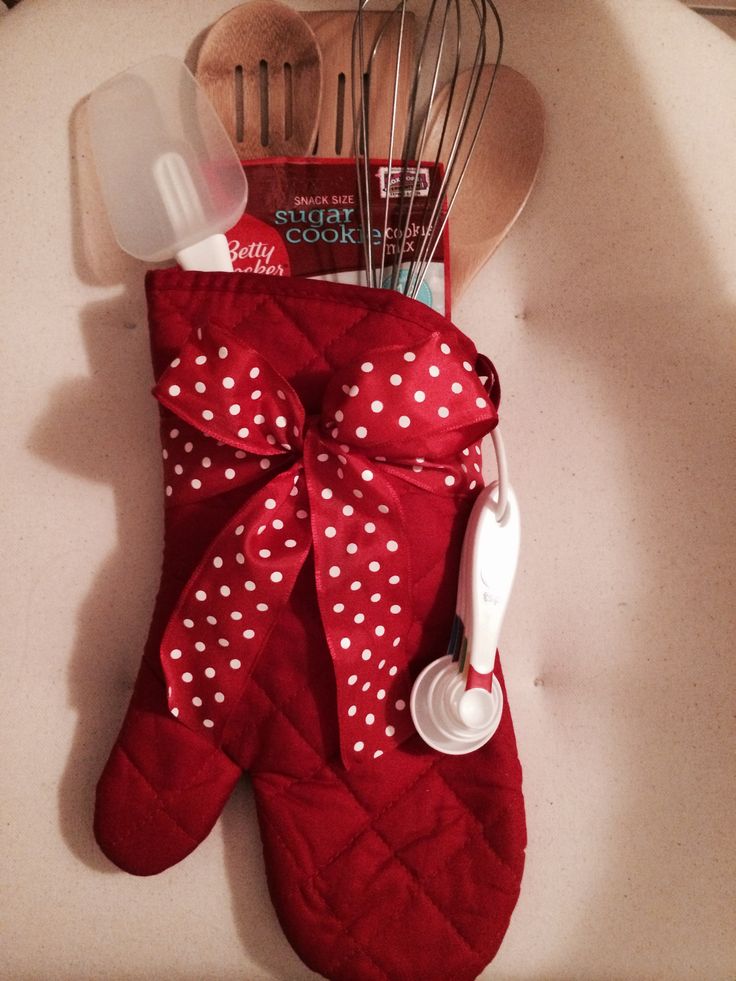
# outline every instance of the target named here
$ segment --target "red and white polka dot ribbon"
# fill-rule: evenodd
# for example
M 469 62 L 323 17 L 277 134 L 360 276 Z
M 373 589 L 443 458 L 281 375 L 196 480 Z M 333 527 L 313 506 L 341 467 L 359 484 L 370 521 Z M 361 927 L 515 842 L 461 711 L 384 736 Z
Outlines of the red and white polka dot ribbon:
M 227 329 L 214 324 L 195 331 L 154 388 L 157 399 L 178 417 L 165 438 L 164 456 L 169 504 L 178 505 L 261 484 L 266 470 L 273 474 L 256 493 L 233 494 L 234 516 L 213 541 L 183 591 L 162 639 L 161 653 L 172 715 L 219 742 L 229 717 L 245 690 L 249 673 L 291 591 L 311 547 L 314 551 L 315 579 L 323 626 L 335 668 L 342 758 L 345 764 L 379 757 L 414 732 L 407 706 L 411 683 L 407 673 L 407 635 L 412 622 L 409 556 L 399 495 L 405 482 L 439 494 L 467 493 L 481 483 L 480 458 L 469 451 L 497 422 L 496 410 L 476 372 L 435 333 L 411 349 L 397 345 L 374 350 L 366 360 L 344 366 L 328 381 L 320 416 L 308 416 L 294 388 L 259 353 Z

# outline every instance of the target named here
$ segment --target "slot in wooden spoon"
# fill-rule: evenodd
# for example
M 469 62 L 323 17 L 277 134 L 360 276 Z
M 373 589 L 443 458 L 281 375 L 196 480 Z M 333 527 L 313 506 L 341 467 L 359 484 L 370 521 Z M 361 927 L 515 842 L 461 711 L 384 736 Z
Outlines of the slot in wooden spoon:
M 196 77 L 207 93 L 242 159 L 262 158 L 269 156 L 304 156 L 311 151 L 316 138 L 321 96 L 321 55 L 314 33 L 301 16 L 285 4 L 272 0 L 252 0 L 229 11 L 216 22 L 206 36 L 198 57 Z
M 498 247 L 520 214 L 534 185 L 541 158 L 544 140 L 544 108 L 538 92 L 527 78 L 509 67 L 501 65 L 498 70 L 487 111 L 483 119 L 473 153 L 450 214 L 450 243 L 453 298 L 458 298 Z M 449 95 L 448 86 L 438 96 L 430 125 L 428 144 L 433 157 L 440 138 Z M 449 116 L 448 131 L 455 132 L 470 76 L 468 71 L 459 76 Z M 473 133 L 479 107 L 475 106 L 476 115 L 471 117 L 467 132 Z M 480 82 L 480 92 L 487 85 L 488 75 Z M 485 65 L 482 72 L 491 73 L 494 67 Z

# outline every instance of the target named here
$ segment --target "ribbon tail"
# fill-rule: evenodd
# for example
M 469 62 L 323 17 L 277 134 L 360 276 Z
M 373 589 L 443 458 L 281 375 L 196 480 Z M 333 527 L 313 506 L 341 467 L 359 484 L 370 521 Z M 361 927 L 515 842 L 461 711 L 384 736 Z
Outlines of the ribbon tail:
M 305 444 L 305 468 L 311 500 L 316 582 L 322 620 L 335 671 L 341 756 L 345 766 L 371 761 L 392 750 L 414 732 L 408 706 L 411 684 L 406 668 L 412 621 L 411 580 L 408 543 L 399 500 L 389 478 L 367 459 L 356 453 L 345 454 L 331 442 L 310 432 Z
M 298 464 L 272 478 L 231 520 L 212 543 L 184 589 L 164 633 L 160 653 L 168 690 L 170 712 L 192 730 L 209 732 L 214 742 L 222 742 L 227 724 L 244 695 L 250 674 L 290 593 L 312 545 L 308 516 L 309 508 L 302 466 Z

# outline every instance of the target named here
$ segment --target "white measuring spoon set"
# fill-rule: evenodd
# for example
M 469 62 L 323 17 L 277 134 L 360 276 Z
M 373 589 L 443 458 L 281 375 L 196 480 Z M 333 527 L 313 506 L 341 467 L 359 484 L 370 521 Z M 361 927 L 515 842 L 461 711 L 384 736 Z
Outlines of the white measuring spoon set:
M 469 753 L 483 746 L 494 734 L 500 722 L 503 706 L 502 690 L 494 671 L 498 642 L 516 571 L 520 542 L 519 511 L 515 495 L 508 483 L 505 451 L 497 428 L 492 434 L 500 477 L 481 491 L 473 507 L 466 529 L 461 558 L 456 613 L 448 654 L 434 661 L 423 670 L 414 683 L 409 706 L 415 726 L 424 741 L 436 750 L 453 755 Z

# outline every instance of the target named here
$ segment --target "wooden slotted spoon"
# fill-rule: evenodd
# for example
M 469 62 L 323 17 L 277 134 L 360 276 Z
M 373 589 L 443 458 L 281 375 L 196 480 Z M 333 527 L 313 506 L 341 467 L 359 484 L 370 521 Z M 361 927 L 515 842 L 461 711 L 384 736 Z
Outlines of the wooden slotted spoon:
M 322 83 L 321 54 L 313 31 L 299 14 L 286 5 L 275 0 L 252 0 L 231 10 L 220 18 L 208 32 L 199 54 L 196 76 L 208 95 L 242 159 L 251 159 L 272 156 L 305 156 L 314 146 L 318 125 Z
M 482 122 L 475 147 L 452 208 L 450 222 L 451 277 L 453 297 L 458 298 L 498 247 L 520 214 L 533 187 L 541 159 L 544 140 L 544 111 L 541 98 L 530 81 L 510 67 L 499 65 L 488 108 Z M 439 94 L 428 137 L 428 145 L 434 157 L 447 111 L 449 87 Z M 455 131 L 469 80 L 469 72 L 459 76 L 449 116 L 448 130 Z M 475 127 L 472 114 L 468 131 L 472 133 Z M 482 72 L 492 72 L 493 66 L 485 65 Z
M 353 102 L 351 89 L 354 12 L 321 11 L 305 13 L 304 18 L 315 33 L 322 55 L 322 99 L 317 138 L 314 154 L 323 157 L 353 157 Z M 368 87 L 369 126 L 371 135 L 371 156 L 378 158 L 387 156 L 390 142 L 390 124 L 392 112 L 400 25 L 400 18 L 387 12 L 364 12 L 362 16 L 364 49 L 368 52 L 378 42 Z M 401 49 L 402 56 L 397 96 L 396 126 L 393 146 L 394 157 L 401 157 L 409 96 L 410 73 L 407 67 L 412 63 L 417 22 L 409 12 L 405 17 Z

